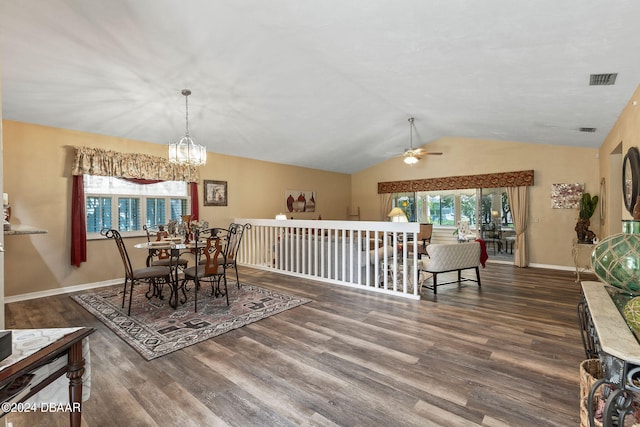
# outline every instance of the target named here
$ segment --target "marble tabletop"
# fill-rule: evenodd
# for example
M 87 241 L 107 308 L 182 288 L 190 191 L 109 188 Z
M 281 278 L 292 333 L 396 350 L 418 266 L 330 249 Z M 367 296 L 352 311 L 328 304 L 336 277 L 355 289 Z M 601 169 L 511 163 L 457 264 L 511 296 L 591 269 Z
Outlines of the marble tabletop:
M 634 364 L 640 365 L 640 345 L 626 323 L 605 287 L 605 283 L 593 281 L 582 281 L 581 283 L 583 292 L 586 299 L 594 326 L 597 332 L 601 347 L 604 352 L 610 355 Z
M 73 328 L 59 328 L 37 329 L 13 329 L 8 331 L 12 331 L 12 354 L 4 360 L 0 362 L 0 371 L 16 363 L 52 343 L 60 339 L 65 336 L 82 328 L 78 327 Z
M 11 225 L 9 230 L 4 230 L 4 235 L 18 235 L 39 234 L 45 234 L 49 232 L 45 229 L 43 229 L 31 226 L 19 224 L 11 224 Z

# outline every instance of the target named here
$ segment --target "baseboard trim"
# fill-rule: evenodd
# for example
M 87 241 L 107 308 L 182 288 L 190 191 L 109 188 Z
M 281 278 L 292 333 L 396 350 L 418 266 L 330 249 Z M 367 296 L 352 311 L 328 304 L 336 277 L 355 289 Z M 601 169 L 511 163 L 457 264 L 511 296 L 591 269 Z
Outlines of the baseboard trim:
M 530 267 L 548 269 L 567 271 L 571 271 L 575 272 L 576 268 L 573 266 L 564 266 L 558 265 L 542 264 L 533 263 L 529 265 Z
M 567 271 L 571 271 L 575 272 L 577 269 L 573 266 L 567 266 L 557 265 L 545 264 L 531 263 L 528 267 L 539 268 L 557 270 Z M 513 265 L 513 261 L 496 260 L 492 260 L 491 258 L 487 260 L 487 263 L 501 264 L 506 265 Z
M 97 282 L 54 289 L 6 297 L 4 299 L 5 304 L 15 302 L 28 300 L 76 292 L 118 284 L 122 284 L 122 279 L 114 279 L 106 281 Z M 529 267 L 548 269 L 567 271 L 575 271 L 575 267 L 545 264 L 531 263 Z M 512 262 L 504 261 L 494 261 L 488 260 L 489 263 L 504 264 L 512 264 Z
M 4 302 L 5 304 L 15 302 L 28 300 L 70 293 L 114 285 L 123 283 L 123 279 L 113 279 L 107 281 L 97 282 L 66 287 L 17 295 L 5 297 Z

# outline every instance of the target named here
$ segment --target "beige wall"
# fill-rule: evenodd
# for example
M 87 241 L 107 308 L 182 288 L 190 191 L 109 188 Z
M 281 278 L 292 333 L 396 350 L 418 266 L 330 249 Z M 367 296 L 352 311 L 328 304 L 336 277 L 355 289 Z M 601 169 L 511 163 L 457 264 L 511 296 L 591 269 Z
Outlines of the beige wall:
M 400 158 L 394 158 L 349 176 L 321 171 L 210 153 L 207 165 L 201 169 L 201 179 L 227 180 L 229 190 L 229 207 L 205 207 L 202 203 L 202 185 L 199 196 L 201 217 L 214 225 L 226 225 L 235 217 L 255 217 L 270 218 L 284 210 L 283 194 L 288 188 L 317 191 L 317 211 L 312 214 L 298 214 L 297 218 L 345 219 L 347 206 L 360 207 L 362 220 L 380 220 L 377 182 L 385 181 L 513 171 L 531 169 L 535 170 L 535 185 L 529 188 L 529 250 L 531 264 L 572 266 L 571 245 L 575 235 L 576 210 L 551 209 L 550 190 L 553 183 L 584 183 L 591 194 L 599 193 L 600 176 L 612 177 L 607 184 L 609 195 L 607 204 L 619 208 L 621 199 L 615 197 L 617 167 L 608 154 L 623 146 L 625 153 L 630 145 L 639 146 L 640 111 L 630 102 L 600 149 L 594 149 L 447 137 L 425 145 L 428 150 L 445 152 L 442 157 L 427 157 L 414 166 L 406 166 Z M 121 276 L 122 268 L 110 241 L 88 241 L 88 262 L 77 268 L 70 266 L 69 258 L 71 178 L 69 173 L 74 146 L 95 146 L 123 152 L 136 152 L 165 156 L 167 146 L 10 121 L 3 121 L 4 151 L 4 187 L 9 196 L 13 211 L 12 223 L 38 226 L 50 230 L 47 235 L 6 236 L 5 295 L 10 296 L 114 279 Z M 592 228 L 600 238 L 609 233 L 610 223 L 618 224 L 616 209 L 607 208 L 613 213 L 601 226 L 598 212 L 592 219 Z M 144 263 L 144 254 L 131 250 L 134 263 Z
M 379 198 L 377 194 L 377 182 L 384 181 L 429 178 L 526 170 L 534 169 L 534 185 L 529 188 L 530 209 L 528 230 L 530 262 L 534 264 L 568 266 L 573 266 L 571 254 L 572 242 L 576 235 L 574 229 L 578 215 L 577 209 L 552 209 L 550 199 L 551 183 L 585 183 L 587 192 L 597 195 L 599 188 L 597 149 L 577 148 L 559 146 L 457 138 L 443 138 L 423 146 L 429 151 L 443 151 L 443 156 L 428 156 L 413 166 L 404 165 L 401 158 L 392 159 L 352 175 L 352 204 L 361 208 L 363 220 L 379 220 Z M 599 218 L 597 213 L 592 219 L 592 230 L 599 236 Z
M 87 242 L 87 261 L 78 268 L 70 266 L 70 199 L 72 187 L 70 172 L 74 146 L 99 147 L 116 151 L 145 153 L 164 157 L 167 153 L 167 146 L 10 121 L 3 121 L 4 161 L 4 192 L 8 193 L 12 210 L 12 224 L 30 225 L 48 229 L 46 235 L 5 236 L 5 297 L 115 279 L 123 276 L 123 269 L 113 242 L 101 240 Z M 200 169 L 201 179 L 223 180 L 228 182 L 228 207 L 203 206 L 201 184 L 199 188 L 200 219 L 209 221 L 212 226 L 226 226 L 235 217 L 272 218 L 285 208 L 284 194 L 287 189 L 298 189 L 316 191 L 316 213 L 294 214 L 298 219 L 311 219 L 321 215 L 323 219 L 344 219 L 351 195 L 350 175 L 341 174 L 209 153 L 207 165 Z M 146 254 L 131 248 L 130 255 L 134 264 L 143 265 Z M 127 245 L 131 246 L 142 239 L 127 239 Z
M 601 146 L 599 150 L 600 162 L 599 160 L 600 177 L 605 179 L 606 187 L 606 209 L 603 227 L 603 236 L 621 232 L 621 219 L 631 219 L 632 217 L 625 208 L 622 193 L 622 173 L 621 173 L 623 158 L 631 146 L 640 147 L 640 85 L 631 97 Z

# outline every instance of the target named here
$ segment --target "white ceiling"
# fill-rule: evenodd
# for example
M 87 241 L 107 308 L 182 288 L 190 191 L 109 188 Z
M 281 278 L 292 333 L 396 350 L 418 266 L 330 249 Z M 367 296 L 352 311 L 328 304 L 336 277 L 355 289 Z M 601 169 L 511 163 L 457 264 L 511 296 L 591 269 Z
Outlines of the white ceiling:
M 165 144 L 180 138 L 185 128 L 183 87 L 193 90 L 189 100 L 191 136 L 213 152 L 340 172 L 352 173 L 402 153 L 409 144 L 408 117 L 415 117 L 414 147 L 447 136 L 466 137 L 590 147 L 599 147 L 640 81 L 640 2 L 636 0 L 534 0 L 526 2 L 510 0 L 269 0 L 0 0 L 0 34 L 3 118 Z M 591 73 L 620 73 L 614 86 L 588 86 Z M 579 127 L 596 127 L 596 133 L 578 132 Z M 443 161 L 445 157 L 430 157 L 422 161 Z

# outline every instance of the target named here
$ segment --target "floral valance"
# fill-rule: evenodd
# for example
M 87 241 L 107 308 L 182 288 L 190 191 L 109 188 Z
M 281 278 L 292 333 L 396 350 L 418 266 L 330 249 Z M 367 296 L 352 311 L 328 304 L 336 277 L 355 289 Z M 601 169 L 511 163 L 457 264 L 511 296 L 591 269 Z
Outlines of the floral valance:
M 152 155 L 129 153 L 122 153 L 98 148 L 80 147 L 75 147 L 76 152 L 72 168 L 72 175 L 81 175 L 85 174 L 101 176 L 108 176 L 128 178 L 140 178 L 158 180 L 166 180 L 192 182 L 199 182 L 199 173 L 197 167 L 172 164 L 167 159 Z
M 534 170 L 519 171 L 474 175 L 458 176 L 413 180 L 382 182 L 378 182 L 378 194 L 388 193 L 409 192 L 425 191 L 448 190 L 475 188 L 497 188 L 506 187 L 529 186 L 534 184 Z

